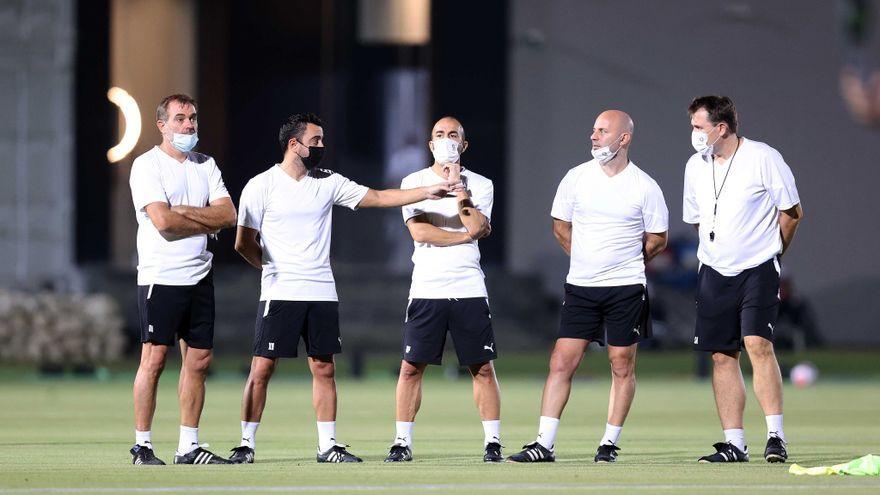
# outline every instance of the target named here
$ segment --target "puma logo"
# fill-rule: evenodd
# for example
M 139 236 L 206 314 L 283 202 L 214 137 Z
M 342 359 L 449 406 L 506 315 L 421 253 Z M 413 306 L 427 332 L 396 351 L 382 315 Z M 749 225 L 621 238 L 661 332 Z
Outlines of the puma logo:
M 495 352 L 493 348 L 494 347 L 494 343 L 490 343 L 489 345 L 485 345 L 483 346 L 484 350 L 488 350 L 491 352 Z

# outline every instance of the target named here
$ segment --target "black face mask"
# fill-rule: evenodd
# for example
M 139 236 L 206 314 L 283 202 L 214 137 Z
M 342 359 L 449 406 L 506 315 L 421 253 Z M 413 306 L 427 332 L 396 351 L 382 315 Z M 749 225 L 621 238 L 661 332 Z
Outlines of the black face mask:
M 302 162 L 306 169 L 310 171 L 318 166 L 321 161 L 323 154 L 324 147 L 319 147 L 309 146 L 309 157 L 301 157 Z

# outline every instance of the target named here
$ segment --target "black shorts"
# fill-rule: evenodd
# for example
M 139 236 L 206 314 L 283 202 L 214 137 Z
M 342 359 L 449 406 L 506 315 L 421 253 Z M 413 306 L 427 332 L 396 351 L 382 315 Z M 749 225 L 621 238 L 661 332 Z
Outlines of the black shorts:
M 404 332 L 403 359 L 413 363 L 441 364 L 447 332 L 451 333 L 460 365 L 464 366 L 486 363 L 497 358 L 494 335 L 491 323 L 491 314 L 487 298 L 474 298 L 440 299 L 411 299 L 407 306 Z
M 694 349 L 705 351 L 740 351 L 743 337 L 754 335 L 773 341 L 773 328 L 776 323 L 780 301 L 779 296 L 779 274 L 772 259 L 756 267 L 748 269 L 733 277 L 724 276 L 705 264 L 700 268 L 697 287 L 696 300 L 697 315 L 694 342 Z
M 152 285 L 138 286 L 138 302 L 141 342 L 162 345 L 173 346 L 177 338 L 184 340 L 188 346 L 201 349 L 211 349 L 213 345 L 215 311 L 213 277 L 210 270 L 207 275 L 195 285 L 191 286 Z
M 253 355 L 268 358 L 297 357 L 300 337 L 303 339 L 307 355 L 311 357 L 342 353 L 339 323 L 338 301 L 295 301 L 273 300 L 259 302 L 255 328 Z
M 574 338 L 595 341 L 601 345 L 622 346 L 629 346 L 651 336 L 651 326 L 648 294 L 645 286 L 641 284 L 605 287 L 583 287 L 566 283 L 558 338 Z

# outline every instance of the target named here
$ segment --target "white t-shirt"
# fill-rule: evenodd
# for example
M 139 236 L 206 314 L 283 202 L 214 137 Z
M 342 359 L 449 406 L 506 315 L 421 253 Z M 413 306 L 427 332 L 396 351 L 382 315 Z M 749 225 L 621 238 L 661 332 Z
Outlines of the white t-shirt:
M 755 267 L 775 257 L 782 249 L 782 241 L 778 223 L 779 211 L 788 209 L 800 203 L 795 181 L 790 169 L 777 150 L 763 143 L 743 138 L 734 158 L 723 165 L 713 165 L 711 158 L 698 153 L 691 156 L 686 165 L 683 198 L 683 219 L 685 223 L 699 224 L 699 237 L 698 260 L 726 276 L 734 276 L 747 269 Z M 713 188 L 713 168 L 715 175 L 715 188 L 720 192 L 715 216 L 715 192 Z M 709 239 L 714 224 L 715 241 Z M 722 186 L 726 172 L 726 183 Z
M 480 253 L 477 240 L 458 245 L 441 247 L 414 241 L 412 282 L 409 298 L 430 299 L 488 297 L 480 264 Z M 460 219 L 457 199 L 450 195 L 438 200 L 426 200 L 402 207 L 403 222 L 422 214 L 429 223 L 446 231 L 467 232 Z M 470 193 L 472 202 L 477 210 L 490 219 L 493 205 L 494 186 L 491 180 L 463 167 L 461 175 Z M 432 185 L 445 181 L 429 167 L 406 176 L 401 182 L 401 189 L 406 189 Z
M 253 178 L 244 187 L 240 200 L 238 225 L 259 231 L 262 250 L 262 272 L 260 300 L 317 301 L 337 301 L 338 297 L 330 263 L 330 249 L 332 225 L 332 207 L 336 205 L 345 206 L 354 210 L 370 189 L 331 171 L 317 168 L 297 182 L 277 164 Z
M 619 173 L 612 177 L 606 176 L 597 160 L 591 160 L 570 170 L 559 185 L 553 204 L 551 217 L 572 223 L 571 259 L 567 282 L 579 286 L 621 286 L 646 283 L 643 253 L 643 237 L 645 232 L 662 233 L 668 231 L 668 210 L 661 190 L 652 178 L 631 162 Z
M 197 152 L 189 152 L 184 162 L 179 162 L 156 146 L 135 159 L 130 173 L 130 185 L 138 226 L 137 240 L 138 262 L 138 285 L 154 284 L 184 286 L 197 284 L 211 269 L 212 254 L 207 249 L 207 235 L 200 234 L 173 241 L 163 238 L 147 214 L 144 207 L 155 202 L 165 202 L 169 207 L 181 205 L 200 207 L 208 206 L 210 202 L 229 196 L 218 168 L 213 158 Z

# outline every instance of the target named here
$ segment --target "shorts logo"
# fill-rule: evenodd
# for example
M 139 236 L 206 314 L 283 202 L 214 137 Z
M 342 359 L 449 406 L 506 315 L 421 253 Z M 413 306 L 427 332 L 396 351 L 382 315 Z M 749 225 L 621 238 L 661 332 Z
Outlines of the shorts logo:
M 268 345 L 268 350 L 272 351 L 273 349 L 274 351 L 274 342 L 269 342 Z
M 696 336 L 695 335 L 693 343 L 696 344 L 700 343 L 699 342 L 699 338 L 700 337 Z
M 154 332 L 153 325 L 149 325 L 148 327 L 148 331 L 149 333 L 153 333 Z
M 767 323 L 769 324 L 767 325 L 771 333 L 772 334 L 774 330 L 774 328 L 772 324 L 771 323 Z
M 633 331 L 636 335 L 640 335 L 640 332 L 638 327 L 635 327 L 633 330 Z
M 408 344 L 405 348 L 405 353 L 409 353 L 411 350 L 411 346 L 409 345 Z
M 340 345 L 342 344 L 342 340 L 341 337 L 338 337 L 338 341 Z
M 494 346 L 494 342 L 488 345 L 484 345 L 483 348 L 484 350 L 488 350 L 491 352 L 495 352 L 493 348 Z

